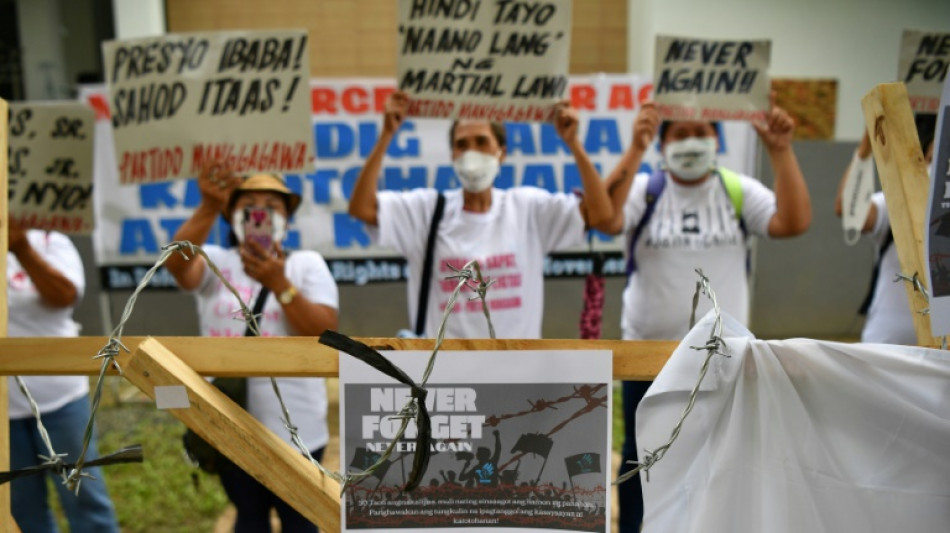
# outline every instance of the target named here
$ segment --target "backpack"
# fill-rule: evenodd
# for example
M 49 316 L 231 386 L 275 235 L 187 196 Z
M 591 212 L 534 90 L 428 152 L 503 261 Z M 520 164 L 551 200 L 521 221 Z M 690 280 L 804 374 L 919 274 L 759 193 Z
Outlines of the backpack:
M 658 168 L 649 176 L 646 191 L 646 207 L 643 215 L 632 233 L 628 247 L 628 255 L 626 269 L 626 275 L 627 279 L 636 271 L 635 248 L 640 236 L 653 215 L 658 200 L 666 185 L 665 172 Z M 717 167 L 715 172 L 732 203 L 743 237 L 747 236 L 747 229 L 742 215 L 743 197 L 741 178 L 738 173 L 722 167 Z M 746 266 L 747 274 L 751 267 L 750 258 L 747 254 Z

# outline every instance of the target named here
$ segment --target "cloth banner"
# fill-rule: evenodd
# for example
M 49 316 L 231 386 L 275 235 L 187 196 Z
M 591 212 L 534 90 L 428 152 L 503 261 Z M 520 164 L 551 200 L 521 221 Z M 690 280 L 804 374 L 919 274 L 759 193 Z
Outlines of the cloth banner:
M 724 316 L 724 338 L 729 356 L 714 355 L 694 406 L 667 455 L 649 470 L 649 482 L 642 472 L 645 505 L 644 532 L 684 533 L 699 532 L 840 533 L 878 531 L 929 533 L 948 530 L 950 515 L 950 352 L 913 347 L 825 342 L 813 340 L 761 341 L 730 317 Z M 638 408 L 637 442 L 649 451 L 667 442 L 697 380 L 706 353 L 690 347 L 706 345 L 714 315 L 708 314 L 685 338 L 656 379 Z

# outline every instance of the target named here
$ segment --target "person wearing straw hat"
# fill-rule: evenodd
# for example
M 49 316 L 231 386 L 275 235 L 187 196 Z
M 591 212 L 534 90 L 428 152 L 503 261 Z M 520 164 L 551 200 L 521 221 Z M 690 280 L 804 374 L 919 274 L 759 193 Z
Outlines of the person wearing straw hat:
M 324 259 L 314 251 L 285 252 L 281 245 L 289 221 L 302 199 L 287 187 L 279 175 L 261 173 L 240 179 L 219 163 L 204 166 L 198 180 L 202 200 L 193 214 L 176 233 L 173 239 L 203 246 L 219 216 L 223 215 L 232 226 L 232 248 L 205 244 L 204 251 L 250 308 L 259 298 L 264 302 L 258 317 L 261 336 L 319 335 L 338 326 L 338 289 Z M 181 289 L 193 293 L 197 303 L 201 334 L 208 336 L 245 336 L 246 328 L 234 297 L 201 256 L 196 254 L 188 259 L 176 254 L 165 263 Z M 223 488 L 238 511 L 234 531 L 270 531 L 270 510 L 276 507 L 284 533 L 317 531 L 316 527 L 248 474 L 233 466 L 219 472 Z M 329 438 L 326 416 L 327 400 L 324 380 L 319 378 L 277 378 L 278 383 L 293 423 L 298 426 L 300 438 L 318 461 Z M 247 411 L 292 446 L 291 438 L 284 426 L 280 405 L 267 378 L 248 378 L 247 383 Z M 272 229 L 265 244 L 247 235 L 246 217 L 266 211 Z
M 10 217 L 8 227 L 7 279 L 9 316 L 8 333 L 10 337 L 74 337 L 78 335 L 77 325 L 73 320 L 73 312 L 84 294 L 85 280 L 82 260 L 76 248 L 67 236 L 60 233 L 22 228 Z M 41 457 L 50 455 L 49 444 L 67 463 L 76 461 L 82 451 L 86 425 L 90 417 L 89 382 L 87 376 L 27 376 L 21 378 L 34 401 L 49 439 L 48 445 L 41 432 L 29 400 L 21 391 L 14 377 L 10 375 L 8 382 L 10 445 L 10 466 L 13 471 L 44 463 Z M 78 494 L 72 493 L 58 477 L 52 480 L 71 531 L 119 532 L 116 516 L 100 467 L 83 469 L 93 477 L 83 479 Z M 11 508 L 14 519 L 23 533 L 58 531 L 47 493 L 47 475 L 34 475 L 13 480 L 11 486 Z M 92 431 L 85 460 L 90 461 L 98 457 L 96 431 Z

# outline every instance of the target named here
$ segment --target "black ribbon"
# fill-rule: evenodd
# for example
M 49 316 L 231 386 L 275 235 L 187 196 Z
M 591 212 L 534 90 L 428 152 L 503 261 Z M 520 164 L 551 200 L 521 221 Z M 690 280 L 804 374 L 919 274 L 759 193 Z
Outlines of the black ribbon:
M 90 467 L 129 463 L 143 463 L 144 457 L 141 445 L 136 444 L 129 446 L 111 454 L 84 463 L 84 467 Z M 40 474 L 50 471 L 61 473 L 68 473 L 75 468 L 76 463 L 66 463 L 54 462 L 6 472 L 0 472 L 0 485 L 21 477 Z
M 411 491 L 419 485 L 427 468 L 430 458 L 431 427 L 430 418 L 425 403 L 427 391 L 418 385 L 404 372 L 376 350 L 347 336 L 327 329 L 319 338 L 320 343 L 348 354 L 366 363 L 384 374 L 409 387 L 411 397 L 416 400 L 417 410 L 415 421 L 417 426 L 416 445 L 413 460 L 413 465 L 404 490 Z

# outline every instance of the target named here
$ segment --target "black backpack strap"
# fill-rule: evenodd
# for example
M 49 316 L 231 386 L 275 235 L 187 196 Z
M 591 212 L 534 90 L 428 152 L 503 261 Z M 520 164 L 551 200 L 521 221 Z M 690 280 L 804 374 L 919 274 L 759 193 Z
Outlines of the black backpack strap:
M 420 286 L 419 298 L 415 326 L 415 334 L 420 337 L 424 334 L 430 288 L 430 282 L 432 274 L 434 251 L 438 227 L 444 213 L 445 199 L 444 195 L 439 191 L 437 198 L 435 208 L 430 226 L 426 244 L 426 249 Z
M 628 280 L 630 276 L 636 269 L 635 253 L 635 248 L 642 232 L 651 218 L 656 208 L 656 204 L 666 185 L 666 181 L 665 172 L 658 167 L 648 178 L 645 197 L 646 205 L 643 215 L 632 233 L 628 246 L 628 254 L 626 268 L 626 276 Z
M 865 298 L 858 311 L 860 315 L 866 315 L 869 309 L 876 291 L 876 284 L 880 275 L 880 266 L 884 255 L 888 249 L 894 242 L 893 233 L 889 227 L 887 233 L 881 245 L 873 268 L 869 286 Z
M 259 325 L 262 316 L 261 314 L 265 301 L 270 292 L 270 291 L 266 286 L 262 286 L 258 294 L 252 309 L 252 313 L 256 318 Z M 249 325 L 248 325 L 243 336 L 255 336 Z

